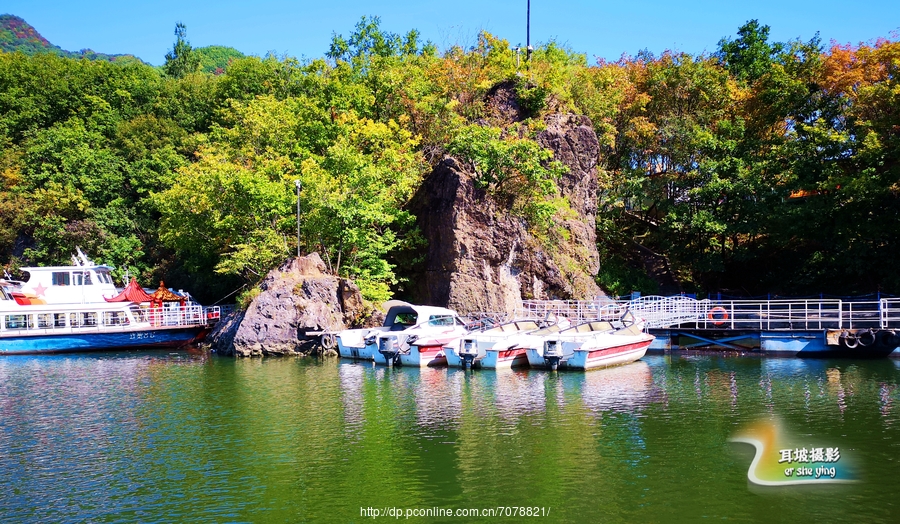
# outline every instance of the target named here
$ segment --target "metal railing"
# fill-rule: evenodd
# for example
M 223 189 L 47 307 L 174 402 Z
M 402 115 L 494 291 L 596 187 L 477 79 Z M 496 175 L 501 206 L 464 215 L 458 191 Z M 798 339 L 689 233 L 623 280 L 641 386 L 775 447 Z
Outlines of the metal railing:
M 525 319 L 540 320 L 552 318 L 564 318 L 574 322 L 579 322 L 593 320 L 599 320 L 610 321 L 619 319 L 627 311 L 628 305 L 611 299 L 590 301 L 560 300 L 524 300 L 521 308 L 517 308 L 514 315 L 515 319 Z
M 755 330 L 776 331 L 842 329 L 859 329 L 900 327 L 900 299 L 883 299 L 879 301 L 848 301 L 836 299 L 725 300 L 703 300 L 693 302 L 695 316 L 691 318 L 691 302 L 670 300 L 652 300 L 662 297 L 646 297 L 649 304 L 669 305 L 669 309 L 661 307 L 659 313 L 643 304 L 636 304 L 632 309 L 636 315 L 648 318 L 648 327 L 692 327 L 700 329 Z
M 678 296 L 671 297 L 653 296 L 647 296 L 631 300 L 627 304 L 628 309 L 636 316 L 644 319 L 646 328 L 657 328 L 666 327 L 687 322 L 694 322 L 703 317 L 709 308 L 709 301 L 705 300 L 699 301 L 690 297 Z
M 888 299 L 880 299 L 881 321 L 881 327 L 883 328 L 900 327 L 900 298 L 892 298 Z
M 630 300 L 563 301 L 559 300 L 543 301 L 536 300 L 524 301 L 521 308 L 516 311 L 516 319 L 543 319 L 553 315 L 576 321 L 617 319 L 627 310 L 645 320 L 646 328 L 688 327 L 696 329 L 721 330 L 763 330 L 770 331 L 845 329 L 900 329 L 900 298 L 862 301 L 852 301 L 837 299 L 717 300 L 699 300 L 682 296 L 667 297 L 649 296 Z

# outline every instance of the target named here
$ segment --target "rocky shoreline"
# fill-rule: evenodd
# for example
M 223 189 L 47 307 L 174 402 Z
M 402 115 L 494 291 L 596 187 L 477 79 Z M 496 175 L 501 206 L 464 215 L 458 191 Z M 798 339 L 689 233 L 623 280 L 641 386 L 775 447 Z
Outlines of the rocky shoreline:
M 320 351 L 319 336 L 306 336 L 308 331 L 332 331 L 378 324 L 380 319 L 377 313 L 367 309 L 358 288 L 352 281 L 327 274 L 325 264 L 317 253 L 291 259 L 267 275 L 260 285 L 260 292 L 245 311 L 235 311 L 221 320 L 205 341 L 217 354 L 240 357 L 296 355 L 308 354 Z
M 567 202 L 571 212 L 556 223 L 564 240 L 547 245 L 532 234 L 527 224 L 484 190 L 475 187 L 473 167 L 450 155 L 438 162 L 409 204 L 428 246 L 419 268 L 408 278 L 412 284 L 405 297 L 414 303 L 449 307 L 464 315 L 476 312 L 512 312 L 523 299 L 577 300 L 592 299 L 603 293 L 594 280 L 601 264 L 596 246 L 597 164 L 600 152 L 599 143 L 589 117 L 556 113 L 543 117 L 543 129 L 534 137 L 539 144 L 553 153 L 553 158 L 566 166 L 568 171 L 557 183 L 560 197 Z M 379 313 L 365 304 L 357 286 L 351 281 L 328 274 L 319 254 L 289 260 L 268 274 L 259 286 L 260 291 L 246 311 L 238 311 L 222 320 L 207 340 L 218 354 L 241 356 L 286 355 L 307 354 L 321 350 L 318 336 L 307 336 L 306 332 L 335 331 L 349 328 L 380 325 Z M 489 124 L 501 126 L 512 134 L 523 118 L 512 83 L 499 83 L 484 100 L 492 114 Z

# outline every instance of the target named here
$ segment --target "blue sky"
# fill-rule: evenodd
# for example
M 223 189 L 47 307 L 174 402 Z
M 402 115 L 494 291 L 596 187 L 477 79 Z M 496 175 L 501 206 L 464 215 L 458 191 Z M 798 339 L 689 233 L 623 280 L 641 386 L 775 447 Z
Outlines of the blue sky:
M 383 30 L 402 34 L 413 28 L 443 49 L 455 44 L 471 46 L 482 29 L 507 40 L 513 45 L 526 43 L 526 0 L 457 0 L 453 2 L 332 0 L 315 2 L 294 0 L 216 1 L 130 0 L 77 2 L 73 0 L 2 0 L 0 12 L 21 16 L 52 43 L 72 52 L 87 48 L 110 54 L 131 54 L 159 66 L 173 43 L 175 22 L 185 23 L 192 46 L 225 45 L 253 55 L 285 55 L 310 58 L 322 57 L 334 33 L 348 35 L 362 15 L 380 15 Z M 858 43 L 881 37 L 896 39 L 900 26 L 900 1 L 872 0 L 859 4 L 842 0 L 784 0 L 667 2 L 659 0 L 638 0 L 611 2 L 576 0 L 531 0 L 531 45 L 554 40 L 587 55 L 591 64 L 596 56 L 614 61 L 624 53 L 632 55 L 645 48 L 657 54 L 669 48 L 690 53 L 714 52 L 721 37 L 734 37 L 736 29 L 752 18 L 771 27 L 771 40 L 811 39 L 818 30 L 823 42 Z

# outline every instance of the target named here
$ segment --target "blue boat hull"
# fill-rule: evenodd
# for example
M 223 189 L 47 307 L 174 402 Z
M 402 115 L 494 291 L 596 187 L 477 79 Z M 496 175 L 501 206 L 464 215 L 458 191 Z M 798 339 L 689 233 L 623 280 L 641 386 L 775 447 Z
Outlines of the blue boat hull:
M 177 348 L 202 340 L 208 330 L 205 326 L 191 326 L 193 327 L 148 329 L 138 331 L 50 334 L 32 334 L 25 336 L 12 336 L 0 338 L 0 354 L 28 354 L 78 352 L 101 350 L 143 348 Z

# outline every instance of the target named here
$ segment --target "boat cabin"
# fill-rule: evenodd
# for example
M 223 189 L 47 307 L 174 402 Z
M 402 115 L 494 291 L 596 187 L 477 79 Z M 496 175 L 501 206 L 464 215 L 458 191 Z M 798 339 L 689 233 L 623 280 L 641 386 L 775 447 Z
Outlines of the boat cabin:
M 104 298 L 115 296 L 118 292 L 114 284 L 111 273 L 113 269 L 111 266 L 93 263 L 78 249 L 78 255 L 73 256 L 73 266 L 24 267 L 20 269 L 28 274 L 28 279 L 21 284 L 21 291 L 26 298 L 34 300 L 38 304 L 83 304 L 104 302 Z
M 383 326 L 389 328 L 389 331 L 403 331 L 416 326 L 428 326 L 432 327 L 447 326 L 466 326 L 453 310 L 437 307 L 412 305 L 404 303 L 400 303 L 389 307 Z

